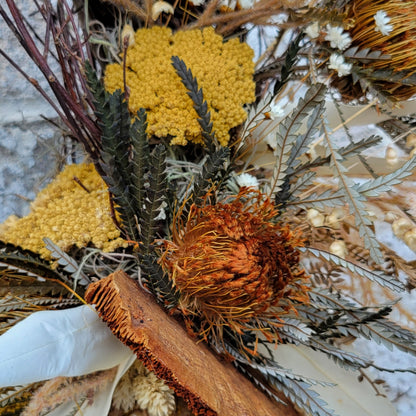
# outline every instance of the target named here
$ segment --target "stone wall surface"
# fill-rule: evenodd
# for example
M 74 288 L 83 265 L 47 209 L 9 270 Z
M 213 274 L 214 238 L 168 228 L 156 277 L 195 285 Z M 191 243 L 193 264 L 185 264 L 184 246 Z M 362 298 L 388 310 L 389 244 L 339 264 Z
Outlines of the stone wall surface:
M 11 214 L 23 215 L 28 212 L 29 201 L 33 199 L 38 189 L 44 185 L 53 172 L 57 151 L 52 145 L 57 136 L 57 130 L 40 116 L 55 117 L 55 113 L 33 86 L 18 73 L 4 57 L 0 55 L 0 223 Z M 40 86 L 47 89 L 47 83 L 38 70 L 0 16 L 0 49 L 4 50 L 18 65 L 21 69 L 40 82 Z M 16 0 L 17 5 L 24 11 L 25 16 L 29 16 L 33 27 L 40 31 L 43 26 L 43 19 L 36 11 L 36 7 L 33 0 Z

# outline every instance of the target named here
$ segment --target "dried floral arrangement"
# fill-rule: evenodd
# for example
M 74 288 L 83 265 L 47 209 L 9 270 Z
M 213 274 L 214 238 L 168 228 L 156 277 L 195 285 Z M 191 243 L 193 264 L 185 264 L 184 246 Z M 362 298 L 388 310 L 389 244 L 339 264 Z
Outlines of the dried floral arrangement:
M 381 368 L 349 346 L 351 339 L 363 338 L 416 355 L 415 321 L 399 303 L 400 295 L 413 290 L 416 280 L 414 265 L 379 241 L 374 213 L 391 224 L 391 231 L 415 251 L 415 215 L 409 203 L 395 189 L 411 190 L 410 178 L 416 165 L 413 118 L 399 116 L 395 110 L 415 95 L 414 56 L 416 6 L 411 1 L 383 0 L 138 1 L 132 0 L 34 2 L 45 21 L 43 36 L 35 31 L 15 0 L 6 0 L 0 7 L 1 17 L 51 85 L 48 93 L 1 49 L 0 54 L 38 89 L 56 111 L 61 123 L 86 154 L 82 163 L 68 165 L 36 198 L 27 217 L 10 217 L 0 228 L 0 415 L 133 415 L 167 416 L 175 414 L 238 415 L 350 415 L 333 404 L 347 393 L 337 391 L 338 372 L 371 397 L 368 414 L 394 412 L 373 381 L 367 389 L 356 378 L 371 380 L 365 370 L 373 367 L 383 372 L 416 370 Z M 407 138 L 410 156 L 399 158 L 395 149 L 389 147 L 385 161 L 374 163 L 367 151 L 381 144 L 381 136 L 353 139 L 348 123 L 365 110 L 376 108 L 383 114 L 384 127 L 399 126 L 401 140 Z M 307 363 L 326 369 L 317 376 L 308 374 Z M 403 318 L 404 327 L 388 317 L 393 310 Z M 333 139 L 336 130 L 344 131 L 342 145 Z M 259 52 L 256 62 L 248 38 Z M 341 122 L 333 126 L 331 110 Z M 53 70 L 52 60 L 59 64 L 60 72 Z

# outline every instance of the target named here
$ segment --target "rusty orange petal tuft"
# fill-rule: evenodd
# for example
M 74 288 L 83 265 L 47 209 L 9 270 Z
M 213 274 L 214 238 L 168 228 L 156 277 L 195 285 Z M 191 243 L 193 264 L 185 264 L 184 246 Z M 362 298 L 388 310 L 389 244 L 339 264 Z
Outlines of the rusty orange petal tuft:
M 248 328 L 254 329 L 252 323 L 258 319 L 277 325 L 281 315 L 294 308 L 294 303 L 300 300 L 308 301 L 305 272 L 299 265 L 299 247 L 303 245 L 299 231 L 291 230 L 287 225 L 274 221 L 278 211 L 269 198 L 259 192 L 245 188 L 232 201 L 213 205 L 192 206 L 186 222 L 175 221 L 172 241 L 165 241 L 165 250 L 161 257 L 161 263 L 180 293 L 179 308 L 185 317 L 189 327 L 205 338 L 211 335 L 220 339 L 224 325 L 239 333 Z M 265 330 L 270 339 L 269 330 Z

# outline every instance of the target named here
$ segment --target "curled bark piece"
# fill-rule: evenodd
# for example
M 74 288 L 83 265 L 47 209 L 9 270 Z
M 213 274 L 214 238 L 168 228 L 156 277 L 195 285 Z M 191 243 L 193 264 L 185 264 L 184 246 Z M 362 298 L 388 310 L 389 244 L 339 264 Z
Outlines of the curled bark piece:
M 177 395 L 184 398 L 194 415 L 224 416 L 296 416 L 297 414 L 293 407 L 274 403 L 233 367 L 231 363 L 222 361 L 205 345 L 190 338 L 184 328 L 168 314 L 123 271 L 117 271 L 106 278 L 90 285 L 86 293 L 86 300 L 95 305 L 98 312 L 117 337 L 134 351 L 146 367 L 167 383 Z

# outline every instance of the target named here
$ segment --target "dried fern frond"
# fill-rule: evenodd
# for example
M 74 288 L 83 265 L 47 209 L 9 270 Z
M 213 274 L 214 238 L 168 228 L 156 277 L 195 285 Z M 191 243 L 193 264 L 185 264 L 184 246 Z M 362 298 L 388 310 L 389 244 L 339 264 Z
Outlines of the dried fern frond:
M 149 2 L 143 2 L 135 0 L 104 0 L 104 2 L 112 4 L 118 8 L 119 8 L 141 20 L 145 22 L 151 22 Z M 146 7 L 141 7 L 144 5 Z
M 131 163 L 132 167 L 131 178 L 131 191 L 135 200 L 135 206 L 138 211 L 136 214 L 139 219 L 145 202 L 146 193 L 145 189 L 149 167 L 150 153 L 150 149 L 146 132 L 147 128 L 147 116 L 145 110 L 141 109 L 137 113 L 130 131 L 132 146 L 132 152 Z
M 29 275 L 34 275 L 38 278 L 43 279 L 50 279 L 51 281 L 55 281 L 69 283 L 70 279 L 64 270 L 57 270 L 53 269 L 51 263 L 50 263 L 42 258 L 37 254 L 6 242 L 0 241 L 0 262 L 7 266 L 9 268 L 17 269 L 21 275 L 25 273 Z
M 355 264 L 331 253 L 327 251 L 317 249 L 309 247 L 304 250 L 317 257 L 322 257 L 326 260 L 334 263 L 335 265 L 344 267 L 352 272 L 376 282 L 382 286 L 388 287 L 389 289 L 400 292 L 405 290 L 405 286 L 398 280 L 389 276 L 373 270 L 368 269 L 360 265 Z
M 131 126 L 130 115 L 124 95 L 119 89 L 112 94 L 106 91 L 102 83 L 97 77 L 90 64 L 86 63 L 85 70 L 89 87 L 94 98 L 95 113 L 102 132 L 101 158 L 102 157 L 101 169 L 104 173 L 103 178 L 108 186 L 117 211 L 119 212 L 127 238 L 133 240 L 138 240 L 138 234 L 135 217 L 139 212 L 139 208 L 136 203 L 136 199 L 132 194 L 131 176 L 132 172 L 130 161 L 130 128 Z
M 43 383 L 34 383 L 27 385 L 23 386 L 7 387 L 0 389 L 0 415 L 5 416 L 20 415 L 23 410 L 28 404 L 31 399 L 33 392 Z
M 116 368 L 100 371 L 83 376 L 66 378 L 67 377 L 58 377 L 45 382 L 40 388 L 35 391 L 28 405 L 23 411 L 22 416 L 39 416 L 54 409 L 61 404 L 69 401 L 74 402 L 74 408 L 78 409 L 83 402 L 92 398 L 97 392 L 105 387 L 107 383 L 112 381 L 116 373 Z
M 351 335 L 355 337 L 363 337 L 373 340 L 379 344 L 383 344 L 390 349 L 394 347 L 409 354 L 416 355 L 416 335 L 412 332 L 387 319 L 386 316 L 390 313 L 392 305 L 379 305 L 372 308 L 354 304 L 323 290 L 315 290 L 311 292 L 311 298 L 314 300 L 313 307 L 319 310 L 320 306 L 325 308 L 329 308 L 334 311 L 337 320 L 327 321 L 328 316 L 322 316 L 321 327 L 314 328 L 325 337 L 330 336 L 338 337 Z M 325 332 L 320 332 L 321 328 Z
M 59 296 L 66 292 L 62 285 L 53 281 L 48 281 L 40 280 L 39 278 L 26 273 L 24 271 L 20 271 L 14 268 L 0 266 L 0 296 L 4 296 L 10 293 L 10 294 L 18 296 L 23 295 L 40 295 L 38 296 L 48 295 Z
M 0 299 L 0 308 L 1 320 L 3 320 L 5 313 L 12 311 L 31 312 L 38 310 L 51 309 L 58 309 L 64 307 L 71 307 L 80 303 L 79 299 L 65 299 L 60 297 L 25 295 L 18 296 L 9 294 Z
M 276 163 L 274 167 L 270 185 L 269 185 L 266 193 L 277 198 L 277 203 L 281 203 L 284 199 L 282 195 L 278 196 L 280 192 L 284 191 L 286 195 L 288 191 L 290 180 L 289 176 L 299 162 L 298 159 L 305 147 L 314 139 L 319 127 L 322 122 L 321 118 L 323 110 L 325 89 L 322 84 L 316 84 L 310 88 L 303 99 L 300 99 L 296 109 L 280 124 L 276 133 L 276 148 L 274 155 L 276 158 Z M 298 134 L 304 120 L 311 112 L 312 114 L 308 120 L 307 132 L 304 134 Z
M 16 324 L 33 313 L 34 312 L 44 310 L 51 310 L 65 308 L 69 308 L 77 306 L 81 303 L 79 299 L 47 296 L 43 295 L 23 295 L 19 296 L 15 295 L 6 295 L 0 299 L 0 334 L 4 333 Z
M 168 187 L 166 167 L 167 150 L 163 144 L 159 144 L 151 150 L 146 132 L 147 124 L 147 118 L 144 109 L 139 110 L 132 124 L 128 108 L 123 94 L 119 91 L 111 94 L 106 91 L 91 67 L 87 65 L 86 71 L 88 76 L 90 87 L 95 98 L 96 114 L 103 131 L 102 148 L 102 168 L 105 173 L 104 179 L 109 187 L 116 209 L 119 213 L 127 236 L 137 242 L 139 250 L 138 257 L 141 269 L 139 279 L 147 285 L 157 297 L 169 303 L 175 303 L 174 291 L 154 258 L 154 241 L 166 233 L 165 227 L 159 228 L 161 221 L 166 217 L 167 195 Z
M 56 268 L 36 254 L 13 245 L 0 242 L 0 261 L 2 265 L 0 269 L 0 332 L 4 332 L 12 326 L 37 310 L 63 308 L 71 307 L 79 304 L 81 300 L 80 296 L 72 289 L 72 276 L 63 269 Z
M 301 48 L 301 43 L 305 35 L 303 31 L 297 35 L 297 36 L 288 46 L 285 57 L 285 61 L 282 65 L 280 71 L 280 78 L 275 84 L 273 90 L 273 95 L 277 95 L 282 89 L 285 84 L 289 81 L 290 77 L 294 70 L 294 66 L 299 59 L 298 54 Z
M 356 186 L 357 192 L 368 197 L 376 197 L 380 195 L 380 193 L 387 192 L 391 190 L 393 186 L 401 183 L 403 179 L 413 174 L 413 172 L 416 166 L 416 156 L 414 156 L 400 167 L 392 173 L 369 180 L 362 184 L 358 186 Z

